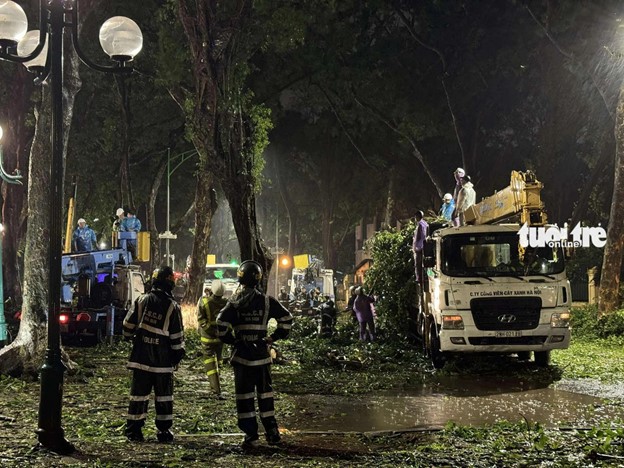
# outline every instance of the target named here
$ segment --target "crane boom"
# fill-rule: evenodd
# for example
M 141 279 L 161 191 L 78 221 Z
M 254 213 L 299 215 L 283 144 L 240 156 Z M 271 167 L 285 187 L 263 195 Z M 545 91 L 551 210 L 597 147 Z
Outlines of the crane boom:
M 491 196 L 485 198 L 480 202 L 470 207 L 463 213 L 467 224 L 481 225 L 488 224 L 493 224 L 519 217 L 520 224 L 526 223 L 531 226 L 544 226 L 547 222 L 547 216 L 540 194 L 543 184 L 537 180 L 535 174 L 531 171 L 521 172 L 512 170 L 510 184 L 505 188 L 496 192 Z

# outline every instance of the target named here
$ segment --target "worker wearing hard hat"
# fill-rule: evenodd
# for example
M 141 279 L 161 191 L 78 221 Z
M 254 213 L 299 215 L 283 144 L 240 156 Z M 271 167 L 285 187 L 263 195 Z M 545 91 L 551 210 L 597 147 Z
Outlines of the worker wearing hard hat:
M 460 192 L 462 188 L 462 179 L 466 174 L 464 168 L 458 167 L 454 172 L 454 176 L 456 183 L 453 194 L 453 199 L 456 208 L 458 204 L 459 191 Z M 452 217 L 452 221 L 454 226 L 460 226 L 459 214 L 455 212 Z
M 95 232 L 91 228 L 87 226 L 85 219 L 81 218 L 78 221 L 78 226 L 73 233 L 72 238 L 72 252 L 86 252 L 96 250 L 97 240 Z
M 220 364 L 222 360 L 222 356 L 223 342 L 218 338 L 217 331 L 217 325 L 216 318 L 222 308 L 227 304 L 227 300 L 223 297 L 225 288 L 221 280 L 213 280 L 211 286 L 204 289 L 204 294 L 199 300 L 197 307 L 197 317 L 204 358 L 204 363 L 206 367 L 206 373 L 214 396 L 219 399 L 224 399 L 221 389 L 220 382 Z
M 121 229 L 121 225 L 123 221 L 125 218 L 125 212 L 123 208 L 118 208 L 116 212 L 116 217 L 113 223 L 113 224 L 112 228 L 113 232 L 119 232 Z
M 466 224 L 465 221 L 464 212 L 471 206 L 475 204 L 476 200 L 476 193 L 470 177 L 471 176 L 465 175 L 462 178 L 462 188 L 458 194 L 458 198 L 456 202 L 455 212 L 455 216 L 459 219 L 459 225 L 462 226 Z
M 451 221 L 453 213 L 455 206 L 455 202 L 452 195 L 450 193 L 446 193 L 443 198 L 443 203 L 439 211 L 439 216 L 447 221 Z

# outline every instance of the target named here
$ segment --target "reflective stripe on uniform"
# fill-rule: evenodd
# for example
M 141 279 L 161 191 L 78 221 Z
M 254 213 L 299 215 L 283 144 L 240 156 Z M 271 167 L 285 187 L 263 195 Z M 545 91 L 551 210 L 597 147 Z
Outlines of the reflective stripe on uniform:
M 214 357 L 210 357 L 204 360 L 204 363 L 207 364 L 218 361 L 216 356 Z
M 208 343 L 218 343 L 221 341 L 217 338 L 209 338 L 201 336 L 201 342 Z
M 164 402 L 173 401 L 173 396 L 171 395 L 169 396 L 155 396 L 155 401 L 158 402 Z
M 206 375 L 209 376 L 214 374 L 218 374 L 219 371 L 216 369 L 212 369 L 214 370 L 210 370 L 206 372 Z
M 266 393 L 258 393 L 258 398 L 260 399 L 273 398 L 274 396 L 274 392 L 268 392 Z
M 257 330 L 262 331 L 267 330 L 265 326 L 261 324 L 245 324 L 243 325 L 238 325 L 234 326 L 234 330 L 236 331 L 249 330 Z
M 181 332 L 175 333 L 170 335 L 170 339 L 174 340 L 175 339 L 182 337 L 184 334 L 182 330 Z
M 139 396 L 135 396 L 131 395 L 129 399 L 131 401 L 137 402 L 144 401 L 148 401 L 149 399 L 149 395 Z
M 254 398 L 255 394 L 252 392 L 248 393 L 242 394 L 236 394 L 236 399 L 239 400 L 243 400 L 247 399 Z
M 231 359 L 231 362 L 235 362 L 248 366 L 258 366 L 263 365 L 270 364 L 272 361 L 271 357 L 265 358 L 266 359 L 254 360 L 247 360 L 236 356 Z
M 164 415 L 158 414 L 155 419 L 158 421 L 162 421 L 173 420 L 173 416 L 172 414 L 168 414 Z
M 261 418 L 264 418 L 276 415 L 274 411 L 268 411 L 266 412 L 261 412 L 259 413 Z
M 173 367 L 154 367 L 134 362 L 128 362 L 127 367 L 128 368 L 141 370 L 149 372 L 158 373 L 173 373 Z
M 245 413 L 238 413 L 237 415 L 238 419 L 254 418 L 256 417 L 256 413 L 254 412 L 249 412 Z
M 136 415 L 132 414 L 127 414 L 126 419 L 131 420 L 142 420 L 147 418 L 147 414 L 145 413 L 140 414 Z
M 171 349 L 175 350 L 179 350 L 184 348 L 184 343 L 179 344 L 171 345 Z
M 164 330 L 153 327 L 144 323 L 139 324 L 139 328 L 155 334 L 166 336 L 169 336 L 169 332 Z

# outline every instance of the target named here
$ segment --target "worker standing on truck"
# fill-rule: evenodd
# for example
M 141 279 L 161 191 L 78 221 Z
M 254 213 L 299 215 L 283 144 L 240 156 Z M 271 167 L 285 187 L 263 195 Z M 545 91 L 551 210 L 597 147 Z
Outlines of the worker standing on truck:
M 260 419 L 264 427 L 266 440 L 271 445 L 279 444 L 281 440 L 275 416 L 271 369 L 270 347 L 274 341 L 287 337 L 292 326 L 292 314 L 274 298 L 264 294 L 257 289 L 263 274 L 261 265 L 251 259 L 241 263 L 237 271 L 238 279 L 243 288 L 236 296 L 230 299 L 217 318 L 218 335 L 223 342 L 235 346 L 230 360 L 234 370 L 238 426 L 245 434 L 243 449 L 253 449 L 259 446 L 258 433 L 254 396 L 257 394 Z M 267 337 L 267 322 L 272 318 L 277 321 L 277 329 Z
M 78 226 L 73 233 L 72 238 L 72 252 L 86 252 L 96 250 L 97 240 L 95 232 L 91 228 L 87 226 L 85 219 L 81 218 L 78 221 Z
M 155 270 L 152 280 L 152 287 L 149 293 L 141 295 L 135 302 L 134 307 L 123 320 L 123 329 L 124 339 L 132 340 L 133 345 L 127 367 L 133 371 L 125 435 L 131 441 L 144 441 L 142 430 L 147 414 L 149 397 L 153 387 L 155 395 L 156 423 L 158 441 L 165 443 L 173 441 L 173 435 L 170 430 L 173 419 L 173 372 L 185 354 L 183 324 L 181 310 L 171 294 L 174 284 L 174 275 L 171 267 L 166 266 Z
M 115 232 L 119 232 L 121 229 L 121 225 L 123 221 L 125 218 L 125 212 L 123 208 L 118 208 L 116 211 L 116 217 L 114 221 L 113 220 L 112 231 Z
M 139 219 L 135 216 L 135 210 L 132 208 L 127 208 L 125 212 L 126 216 L 122 221 L 120 225 L 120 230 L 123 232 L 134 232 L 138 233 L 141 229 L 141 223 Z M 136 258 L 137 248 L 137 242 L 136 238 L 134 239 L 127 239 L 127 246 L 128 250 L 132 253 L 133 258 Z
M 415 216 L 416 227 L 414 232 L 412 248 L 413 252 L 415 269 L 415 274 L 416 282 L 420 284 L 422 282 L 424 273 L 423 266 L 423 254 L 425 241 L 427 236 L 428 224 L 424 219 L 424 213 L 419 210 Z
M 455 203 L 453 197 L 450 193 L 446 193 L 443 197 L 443 203 L 439 211 L 439 216 L 443 218 L 447 221 L 452 221 L 453 213 L 455 207 Z
M 226 399 L 221 391 L 219 370 L 221 365 L 223 344 L 217 334 L 217 316 L 227 302 L 223 297 L 225 290 L 223 283 L 219 280 L 213 280 L 210 288 L 204 288 L 204 294 L 199 300 L 197 307 L 197 316 L 201 341 L 204 355 L 204 363 L 206 366 L 206 373 L 213 393 L 217 399 Z
M 455 215 L 459 220 L 459 225 L 462 226 L 466 224 L 465 221 L 464 212 L 471 206 L 475 204 L 476 200 L 476 193 L 474 189 L 469 175 L 465 175 L 462 179 L 462 187 L 458 195 L 456 202 Z
M 454 172 L 454 177 L 456 182 L 453 193 L 453 200 L 456 208 L 458 204 L 459 191 L 460 192 L 462 188 L 462 179 L 465 175 L 464 168 L 458 167 Z M 460 226 L 459 215 L 454 211 L 453 213 L 452 222 L 454 226 Z

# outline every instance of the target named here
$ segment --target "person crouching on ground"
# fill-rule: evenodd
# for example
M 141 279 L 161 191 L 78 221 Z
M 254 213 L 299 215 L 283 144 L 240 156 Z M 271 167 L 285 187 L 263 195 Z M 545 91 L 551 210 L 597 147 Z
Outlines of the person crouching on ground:
M 292 314 L 274 298 L 262 293 L 257 289 L 263 273 L 261 265 L 251 259 L 240 264 L 237 273 L 239 282 L 242 286 L 242 291 L 230 299 L 217 318 L 218 337 L 225 343 L 235 345 L 230 361 L 234 371 L 238 426 L 245 434 L 243 449 L 252 449 L 258 447 L 259 441 L 254 397 L 257 393 L 260 419 L 264 427 L 266 440 L 271 445 L 278 445 L 281 440 L 275 416 L 272 381 L 270 369 L 271 361 L 269 347 L 274 341 L 287 337 L 292 325 Z M 267 336 L 267 325 L 270 318 L 277 320 L 277 327 L 271 336 Z

